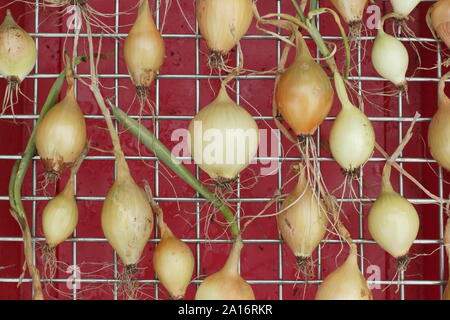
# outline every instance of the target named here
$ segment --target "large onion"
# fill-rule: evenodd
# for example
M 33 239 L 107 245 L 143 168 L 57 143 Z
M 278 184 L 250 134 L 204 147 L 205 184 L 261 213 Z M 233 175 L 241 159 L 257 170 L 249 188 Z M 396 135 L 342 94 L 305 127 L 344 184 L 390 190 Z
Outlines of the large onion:
M 308 136 L 313 134 L 328 114 L 332 106 L 334 93 L 329 78 L 320 65 L 317 64 L 311 56 L 308 48 L 301 35 L 297 32 L 297 54 L 293 63 L 282 74 L 279 79 L 275 92 L 277 108 L 285 120 L 298 136 Z
M 317 291 L 315 299 L 318 300 L 371 300 L 373 299 L 371 291 L 368 287 L 367 283 L 358 266 L 356 247 L 352 245 L 349 255 L 344 263 L 330 274 L 326 278 Z
M 303 267 L 323 238 L 326 232 L 327 220 L 325 208 L 323 203 L 315 193 L 307 180 L 305 174 L 306 169 L 302 168 L 295 188 L 286 198 L 283 202 L 280 212 L 276 217 L 278 228 L 283 238 L 296 257 L 298 262 L 299 267 Z
M 219 271 L 207 277 L 202 283 L 198 289 L 195 298 L 197 300 L 253 300 L 255 299 L 253 291 L 250 285 L 239 275 L 238 268 L 240 253 L 243 246 L 242 240 L 239 237 L 235 242 L 228 258 L 223 268 Z
M 212 178 L 220 182 L 226 182 L 235 179 L 240 172 L 247 167 L 257 152 L 259 137 L 258 127 L 255 121 L 247 111 L 232 101 L 228 95 L 224 84 L 223 83 L 219 93 L 214 101 L 200 111 L 191 122 L 189 126 L 190 139 L 188 141 L 189 149 L 196 163 L 202 169 Z

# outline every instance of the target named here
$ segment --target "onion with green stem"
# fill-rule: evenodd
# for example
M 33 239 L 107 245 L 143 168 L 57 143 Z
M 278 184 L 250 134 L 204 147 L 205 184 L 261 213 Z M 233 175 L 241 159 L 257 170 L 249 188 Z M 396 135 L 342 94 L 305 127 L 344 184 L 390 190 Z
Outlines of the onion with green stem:
M 11 14 L 11 12 L 8 8 L 4 21 L 0 26 L 0 75 L 4 77 L 7 81 L 7 85 L 2 104 L 1 115 L 10 107 L 14 115 L 14 105 L 18 102 L 19 85 L 32 70 L 36 64 L 37 52 L 36 45 L 32 37 L 16 23 Z
M 408 254 L 411 247 L 418 234 L 420 224 L 420 220 L 417 212 L 413 205 L 406 199 L 394 191 L 390 181 L 392 164 L 398 157 L 412 136 L 412 129 L 416 120 L 420 116 L 417 113 L 404 139 L 392 156 L 387 160 L 383 170 L 381 192 L 371 209 L 368 216 L 368 225 L 369 231 L 373 238 L 384 250 L 397 259 L 399 271 L 405 271 L 410 259 Z

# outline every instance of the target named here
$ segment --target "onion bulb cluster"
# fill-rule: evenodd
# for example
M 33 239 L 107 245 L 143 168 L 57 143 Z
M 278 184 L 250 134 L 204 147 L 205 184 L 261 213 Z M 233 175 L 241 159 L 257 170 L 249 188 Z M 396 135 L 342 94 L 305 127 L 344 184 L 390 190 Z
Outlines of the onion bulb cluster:
M 101 217 L 101 223 L 103 231 L 108 241 L 118 254 L 125 266 L 131 270 L 134 270 L 140 259 L 141 255 L 153 229 L 153 212 L 144 190 L 138 186 L 131 176 L 129 170 L 128 166 L 123 156 L 117 156 L 117 178 L 107 195 L 102 208 Z
M 397 14 L 403 17 L 406 17 L 410 15 L 410 14 L 417 6 L 421 1 L 422 0 L 391 0 L 392 8 L 393 6 L 393 11 Z
M 223 83 L 216 99 L 198 113 L 193 119 L 189 125 L 189 133 L 188 146 L 196 164 L 203 170 L 213 179 L 220 183 L 224 183 L 234 180 L 241 171 L 247 167 L 257 152 L 259 140 L 259 133 L 257 124 L 250 114 L 243 108 L 231 100 L 226 91 L 225 85 Z
M 219 271 L 207 277 L 201 284 L 196 293 L 195 300 L 256 300 L 251 286 L 239 275 L 238 268 L 240 254 L 243 244 L 241 239 L 237 237 L 230 254 L 223 268 Z
M 368 228 L 371 235 L 378 245 L 398 260 L 398 269 L 405 270 L 409 260 L 408 253 L 416 238 L 419 230 L 419 217 L 417 212 L 413 205 L 406 199 L 394 191 L 390 181 L 391 165 L 388 161 L 383 169 L 381 194 L 374 203 L 368 215 Z
M 333 101 L 334 92 L 329 79 L 327 75 L 320 65 L 316 63 L 312 57 L 306 44 L 301 35 L 297 31 L 297 53 L 294 61 L 282 74 L 279 78 L 275 91 L 275 96 L 277 108 L 283 118 L 298 136 L 308 136 L 312 135 L 327 116 L 331 108 Z
M 175 237 L 171 230 L 163 220 L 163 216 L 161 213 L 158 217 L 158 222 L 161 234 L 161 239 L 154 252 L 153 259 L 153 266 L 158 278 L 168 291 L 171 298 L 176 300 L 183 299 L 187 288 L 191 280 L 194 269 L 194 257 L 191 250 L 187 244 Z
M 406 74 L 409 63 L 409 58 L 407 50 L 400 40 L 384 32 L 383 27 L 384 20 L 382 20 L 381 25 L 379 29 L 372 48 L 371 57 L 373 65 L 377 73 L 394 84 L 400 91 L 407 90 Z
M 441 166 L 450 172 L 450 100 L 445 93 L 445 81 L 450 75 L 450 73 L 448 73 L 442 77 L 439 83 L 438 98 L 438 109 L 430 123 L 428 131 L 428 146 L 433 157 L 438 163 Z
M 156 77 L 158 72 L 164 61 L 165 55 L 165 45 L 162 37 L 154 22 L 151 11 L 149 7 L 148 0 L 140 0 L 140 3 L 137 18 L 124 42 L 124 58 L 133 83 L 136 87 L 137 91 L 139 97 L 146 97 L 148 93 L 148 89 Z
M 196 16 L 198 23 L 200 32 L 206 42 L 207 46 L 211 53 L 209 62 L 211 67 L 217 67 L 221 68 L 223 59 L 236 44 L 246 33 L 250 25 L 253 18 L 253 0 L 196 0 Z
M 84 116 L 76 100 L 73 73 L 70 67 L 67 71 L 68 86 L 65 98 L 47 112 L 37 128 L 36 135 L 36 147 L 47 173 L 58 176 L 64 170 L 72 165 L 78 158 L 86 145 L 86 125 Z
M 305 175 L 306 168 L 301 168 L 297 184 L 293 191 L 284 200 L 279 213 L 276 217 L 277 221 L 278 229 L 282 237 L 296 257 L 300 268 L 306 267 L 305 263 L 310 257 L 321 241 L 326 233 L 327 219 L 325 207 L 321 200 L 315 193 Z
M 359 269 L 357 260 L 356 247 L 352 244 L 349 255 L 344 263 L 326 277 L 324 281 L 320 286 L 316 294 L 315 300 L 373 300 L 372 294 L 363 275 Z
M 427 15 L 427 23 L 429 27 L 435 36 L 439 38 L 450 48 L 450 0 L 437 0 L 429 9 Z
M 351 177 L 356 175 L 359 168 L 369 159 L 373 152 L 375 144 L 375 134 L 371 123 L 365 114 L 359 109 L 354 106 L 349 100 L 342 77 L 337 73 L 334 74 L 336 88 L 342 108 L 334 122 L 330 132 L 329 144 L 332 155 L 341 167 L 345 174 Z
M 2 110 L 2 113 L 8 107 L 12 107 L 14 102 L 14 92 L 18 92 L 18 86 L 31 71 L 35 66 L 37 54 L 36 44 L 30 35 L 16 23 L 11 14 L 11 12 L 8 8 L 4 21 L 0 26 L 0 75 L 6 78 L 8 82 L 7 90 L 3 99 L 4 103 Z

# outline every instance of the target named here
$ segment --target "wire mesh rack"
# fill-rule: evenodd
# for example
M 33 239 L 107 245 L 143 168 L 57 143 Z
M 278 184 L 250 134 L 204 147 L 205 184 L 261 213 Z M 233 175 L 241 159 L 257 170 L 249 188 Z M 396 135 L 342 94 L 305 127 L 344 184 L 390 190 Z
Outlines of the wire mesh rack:
M 397 178 L 398 191 L 416 205 L 432 205 L 426 215 L 435 215 L 438 228 L 431 234 L 417 239 L 414 245 L 431 245 L 438 250 L 431 255 L 435 273 L 431 276 L 394 278 L 386 273 L 385 278 L 368 279 L 369 284 L 383 286 L 377 298 L 387 298 L 386 287 L 393 286 L 396 292 L 390 298 L 406 299 L 419 296 L 407 294 L 408 288 L 437 287 L 434 295 L 423 294 L 422 298 L 436 297 L 441 295 L 446 284 L 446 259 L 443 246 L 444 220 L 444 206 L 420 194 L 414 195 L 405 194 L 404 185 L 410 182 L 400 173 Z M 196 25 L 196 33 L 177 33 L 163 32 L 164 40 L 189 40 L 195 42 L 195 54 L 190 61 L 195 67 L 192 72 L 184 74 L 166 73 L 162 72 L 155 81 L 153 93 L 156 117 L 155 133 L 158 138 L 161 134 L 161 127 L 166 125 L 167 121 L 187 121 L 193 118 L 194 113 L 181 109 L 181 114 L 161 114 L 161 81 L 190 80 L 194 86 L 195 114 L 207 103 L 202 99 L 203 81 L 216 80 L 219 76 L 203 73 L 202 40 Z M 192 232 L 182 239 L 192 245 L 196 259 L 195 279 L 192 286 L 198 286 L 205 273 L 203 254 L 207 243 L 213 247 L 232 242 L 225 237 L 208 239 L 202 231 L 202 205 L 205 201 L 197 195 L 190 197 L 172 197 L 164 195 L 161 190 L 163 175 L 161 166 L 152 154 L 126 153 L 128 161 L 144 160 L 154 162 L 152 187 L 156 200 L 165 203 L 179 202 L 183 205 L 190 202 L 195 208 Z M 251 245 L 271 245 L 274 250 L 272 262 L 275 272 L 269 276 L 254 276 L 246 277 L 253 286 L 258 298 L 283 299 L 293 298 L 288 291 L 293 287 L 305 284 L 305 280 L 287 276 L 285 272 L 292 272 L 292 267 L 287 265 L 284 245 L 276 233 L 267 232 L 268 237 L 244 236 L 243 243 Z M 384 158 L 375 153 L 363 170 L 357 187 L 358 199 L 345 198 L 340 201 L 355 203 L 358 211 L 352 218 L 352 236 L 358 246 L 360 267 L 368 278 L 367 267 L 373 262 L 366 252 L 374 250 L 374 244 L 365 228 L 365 218 L 366 204 L 374 200 L 376 194 L 368 195 L 365 189 L 368 175 L 372 180 L 372 174 L 366 172 L 376 167 L 381 168 Z M 120 53 L 121 39 L 127 35 L 120 26 L 121 0 L 107 1 L 110 6 L 113 2 L 113 33 L 93 33 L 95 39 L 109 39 L 113 42 L 114 63 L 110 68 L 111 72 L 100 72 L 99 77 L 113 86 L 112 90 L 116 105 L 122 105 L 120 84 L 130 76 L 120 66 Z M 27 205 L 33 239 L 34 261 L 38 261 L 39 246 L 44 240 L 38 229 L 39 211 L 50 197 L 41 194 L 39 187 L 39 157 L 35 155 L 31 168 L 31 175 L 27 182 L 31 193 L 22 197 Z M 400 143 L 405 131 L 414 116 L 405 111 L 405 101 L 400 97 L 390 97 L 389 100 L 395 114 L 369 115 L 369 120 L 381 125 L 395 124 L 397 134 L 386 135 L 384 147 Z M 0 119 L 36 122 L 40 110 L 39 99 L 42 89 L 39 82 L 43 79 L 54 79 L 58 74 L 40 72 L 43 61 L 39 59 L 34 71 L 27 79 L 32 86 L 34 104 L 30 112 L 2 115 Z M 366 72 L 364 41 L 371 42 L 374 34 L 365 35 L 353 53 L 357 65 L 350 78 L 354 80 L 360 94 L 367 83 L 386 84 L 382 78 Z M 423 167 L 435 166 L 438 177 L 433 190 L 441 198 L 445 197 L 444 172 L 427 153 L 412 157 L 406 150 L 398 160 L 402 167 L 417 164 Z M 255 161 L 273 161 L 279 164 L 279 169 L 269 184 L 274 188 L 282 188 L 288 170 L 285 165 L 300 160 L 297 156 L 283 154 L 283 144 L 277 147 L 277 155 L 259 155 Z M 70 247 L 70 255 L 65 257 L 67 264 L 75 266 L 82 262 L 79 251 L 88 250 L 85 245 L 108 242 L 103 237 L 83 236 L 77 231 L 66 242 Z M 35 39 L 39 53 L 44 51 L 43 44 L 46 39 L 70 39 L 74 36 L 69 33 L 46 32 L 42 10 L 33 10 L 34 30 L 28 30 Z M 83 286 L 87 284 L 106 284 L 112 287 L 112 298 L 119 299 L 120 264 L 115 253 L 112 262 L 113 273 L 101 278 L 85 276 L 77 280 Z M 235 205 L 237 216 L 241 218 L 243 205 L 264 204 L 272 198 L 268 195 L 259 197 L 243 190 L 238 182 L 235 196 L 229 200 Z M 441 54 L 428 52 L 437 65 L 435 72 L 408 78 L 409 83 L 435 84 L 443 74 Z M 324 248 L 329 244 L 339 244 L 338 239 L 328 239 L 323 241 L 317 252 L 317 272 L 314 278 L 307 281 L 309 286 L 316 287 L 324 279 L 325 257 Z M 243 44 L 256 40 L 266 40 L 276 44 L 276 52 L 272 67 L 276 66 L 280 58 L 283 46 L 280 40 L 268 35 L 252 31 L 241 40 Z M 274 75 L 240 75 L 235 80 L 236 102 L 242 105 L 241 90 L 243 81 L 268 81 L 273 87 Z M 318 25 L 326 40 L 331 42 L 343 40 L 336 30 L 332 30 L 321 15 L 318 19 Z M 149 295 L 156 299 L 162 298 L 159 283 L 155 276 L 147 275 L 137 280 L 151 287 Z M 88 155 L 83 166 L 88 166 L 95 161 L 105 164 L 106 171 L 114 161 L 113 155 Z M 258 4 L 267 3 L 279 13 L 288 11 L 290 0 L 259 0 Z M 400 37 L 401 42 L 419 44 L 423 42 L 435 43 L 440 50 L 441 44 L 430 36 L 416 38 Z M 78 202 L 103 202 L 105 194 L 100 193 L 92 195 L 77 195 Z M 9 168 L 8 164 L 22 156 L 16 154 L 6 154 L 0 153 L 0 168 Z M 19 276 L 3 276 L 0 272 L 0 289 L 7 284 L 18 284 Z M 334 160 L 319 148 L 318 160 L 321 166 L 327 167 Z M 0 243 L 21 244 L 21 236 L 5 236 L 0 233 Z M 3 215 L 7 214 L 8 193 L 0 193 Z M 271 114 L 253 115 L 258 123 L 272 120 Z M 85 112 L 87 120 L 101 121 L 104 117 L 98 114 Z M 59 274 L 52 283 L 67 284 L 67 275 Z M 79 287 L 71 286 L 71 299 L 79 299 Z M 433 0 L 423 0 L 418 9 L 423 13 Z M 160 27 L 162 20 L 162 10 L 155 11 L 155 22 Z M 31 281 L 28 274 L 22 281 L 26 289 L 31 291 L 31 286 L 26 287 Z M 158 242 L 157 229 L 149 241 L 151 246 Z M 260 286 L 266 286 L 271 293 L 257 294 Z M 317 145 L 321 144 L 323 137 L 321 130 L 316 134 Z M 428 123 L 431 118 L 423 115 L 417 123 Z M 133 117 L 148 121 L 151 116 L 139 116 L 134 113 Z M 79 68 L 78 76 L 84 78 L 90 76 Z M 203 177 L 198 166 L 194 169 L 198 179 Z M 193 6 L 192 1 L 181 1 L 181 6 Z M 388 6 L 387 0 L 379 1 L 383 8 Z M 254 258 L 249 255 L 241 261 L 249 261 Z M 330 124 L 335 116 L 330 116 L 326 120 Z M 436 103 L 431 102 L 427 107 L 433 109 Z M 435 95 L 436 88 L 432 87 L 430 95 Z M 35 0 L 35 7 L 39 8 L 40 0 Z M 321 4 L 330 5 L 329 1 L 321 0 Z M 422 174 L 422 180 L 428 179 L 427 174 Z M 86 34 L 81 32 L 81 39 L 86 38 Z M 234 57 L 237 64 L 239 57 L 236 53 Z M 179 160 L 190 160 L 182 156 Z M 2 141 L 1 145 L 12 142 Z M 7 253 L 4 249 L 1 258 Z M 425 218 L 421 212 L 421 221 Z

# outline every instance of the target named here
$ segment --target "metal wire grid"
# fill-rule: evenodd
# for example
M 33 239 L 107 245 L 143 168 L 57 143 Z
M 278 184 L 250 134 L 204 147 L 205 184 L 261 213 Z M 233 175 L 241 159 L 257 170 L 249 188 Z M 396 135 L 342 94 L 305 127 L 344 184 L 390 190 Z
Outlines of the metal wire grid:
M 160 74 L 155 82 L 156 88 L 155 99 L 156 125 L 155 129 L 156 135 L 159 139 L 159 120 L 181 120 L 192 119 L 192 116 L 159 116 L 159 79 L 196 79 L 196 113 L 200 108 L 200 80 L 218 78 L 218 76 L 200 75 L 200 44 L 201 38 L 196 25 L 196 35 L 188 34 L 163 34 L 163 38 L 194 38 L 196 42 L 195 75 Z M 155 170 L 154 193 L 156 201 L 196 202 L 196 239 L 182 239 L 187 242 L 196 244 L 196 277 L 201 274 L 200 258 L 201 256 L 200 243 L 228 243 L 228 240 L 215 240 L 201 238 L 200 223 L 200 205 L 204 200 L 198 196 L 190 198 L 177 198 L 159 197 L 159 163 L 155 161 Z M 278 284 L 278 298 L 283 300 L 283 284 L 303 284 L 305 281 L 283 280 L 282 242 L 278 239 L 244 239 L 244 243 L 269 243 L 278 245 L 278 279 L 268 280 L 249 280 L 249 284 Z M 401 277 L 399 281 L 368 281 L 374 284 L 394 284 L 400 286 L 400 298 L 405 300 L 405 285 L 440 285 L 442 294 L 446 281 L 444 280 L 445 264 L 444 248 L 440 245 L 439 254 L 439 280 L 405 280 Z M 93 34 L 94 37 L 115 37 L 115 51 L 114 74 L 100 74 L 99 77 L 114 79 L 115 85 L 115 101 L 117 106 L 119 101 L 119 93 L 118 86 L 120 78 L 129 78 L 128 74 L 119 74 L 119 61 L 118 56 L 119 40 L 116 36 L 125 37 L 127 34 L 119 34 L 119 8 L 120 0 L 114 0 L 116 13 L 114 30 L 116 34 Z M 40 157 L 34 156 L 32 166 L 32 196 L 23 197 L 23 201 L 32 201 L 32 223 L 31 228 L 34 252 L 36 252 L 36 242 L 44 241 L 44 238 L 36 237 L 36 212 L 37 202 L 49 200 L 48 197 L 37 196 L 37 162 Z M 374 243 L 374 241 L 365 239 L 363 233 L 364 217 L 362 213 L 362 203 L 376 200 L 364 197 L 363 190 L 363 178 L 361 169 L 361 179 L 358 192 L 361 199 L 343 199 L 344 202 L 361 201 L 359 205 L 359 238 L 354 239 L 360 250 L 360 269 L 365 270 L 364 245 Z M 398 97 L 398 109 L 399 117 L 368 117 L 372 121 L 398 122 L 399 128 L 398 142 L 402 141 L 403 123 L 412 121 L 412 117 L 402 117 L 403 113 L 402 98 Z M 80 283 L 114 283 L 114 298 L 118 299 L 118 261 L 117 256 L 114 252 L 114 273 L 115 279 L 80 279 Z M 39 10 L 35 10 L 35 31 L 31 34 L 35 39 L 39 50 L 39 38 L 61 38 L 74 36 L 61 33 L 44 33 L 39 31 Z M 378 77 L 362 76 L 361 66 L 362 56 L 360 44 L 357 49 L 357 75 L 350 78 L 357 81 L 360 93 L 363 81 L 386 81 Z M 444 209 L 442 204 L 439 204 L 439 239 L 417 239 L 414 244 L 442 244 L 444 232 Z M 77 265 L 77 244 L 81 242 L 106 242 L 106 238 L 87 238 L 77 237 L 76 230 L 74 236 L 66 241 L 73 243 L 72 265 Z M 247 202 L 267 202 L 271 198 L 240 198 L 241 191 L 238 183 L 237 197 L 229 201 L 237 204 L 237 214 L 239 218 L 241 213 L 240 203 Z M 47 78 L 56 78 L 57 74 L 38 74 L 38 61 L 36 62 L 35 73 L 27 77 L 34 80 L 34 101 L 37 101 L 38 79 Z M 259 75 L 238 76 L 236 83 L 236 101 L 239 105 L 240 79 L 274 79 L 275 76 Z M 437 56 L 438 78 L 427 78 L 421 77 L 409 78 L 408 81 L 437 82 L 442 75 L 441 62 L 441 57 L 438 51 Z M 274 37 L 263 35 L 247 35 L 243 39 L 272 39 L 277 42 L 277 63 L 281 55 L 281 42 Z M 435 162 L 431 159 L 407 157 L 401 155 L 398 161 L 402 167 L 404 163 L 422 163 Z M 38 115 L 38 104 L 34 103 L 33 114 L 26 114 L 14 115 L 18 119 L 32 119 L 35 125 Z M 298 161 L 297 157 L 257 157 L 256 160 L 273 161 Z M 318 279 L 307 281 L 311 284 L 321 283 L 322 279 L 321 264 L 321 245 L 318 249 Z M 402 41 L 418 41 L 437 42 L 439 50 L 442 44 L 431 38 L 398 38 Z M 159 281 L 154 279 L 145 279 L 138 282 L 154 284 L 154 297 L 158 299 L 158 289 Z M 411 203 L 420 204 L 437 203 L 433 199 L 407 198 Z M 443 169 L 439 167 L 439 197 L 443 198 Z M 98 160 L 114 160 L 114 156 L 88 156 L 85 161 Z M 19 242 L 23 241 L 21 237 L 0 237 L 1 242 Z M 1 154 L 0 160 L 14 160 L 19 159 L 21 155 L 9 155 Z M 139 159 L 152 160 L 158 160 L 151 156 L 126 156 L 130 160 Z M 77 197 L 78 201 L 90 200 L 103 201 L 104 197 Z M 0 283 L 5 282 L 17 283 L 19 278 L 0 278 Z M 318 154 L 319 164 L 334 159 L 321 156 L 319 147 Z M 400 173 L 399 180 L 399 191 L 403 196 L 403 183 L 404 177 Z M 282 170 L 281 166 L 277 177 L 279 189 L 282 185 Z M 277 5 L 277 12 L 282 13 L 282 0 L 275 0 Z M 323 36 L 327 40 L 342 40 L 341 36 Z M 254 116 L 255 120 L 271 120 L 271 116 Z M 104 119 L 99 115 L 86 115 L 86 119 Z M 155 238 L 148 240 L 152 242 L 158 242 L 158 231 L 155 227 Z M 156 24 L 160 26 L 160 12 L 156 11 Z M 9 201 L 8 195 L 0 195 L 0 201 Z M 380 162 L 385 158 L 373 157 L 369 161 Z M 336 243 L 340 241 L 328 239 L 322 243 Z M 77 299 L 77 289 L 73 288 L 73 300 Z M 11 119 L 13 115 L 3 115 L 0 119 Z M 68 279 L 53 279 L 54 282 L 64 282 Z M 417 121 L 426 122 L 431 118 L 422 118 Z M 374 37 L 362 37 L 363 40 L 372 40 Z M 25 278 L 22 282 L 31 282 L 31 278 Z M 197 166 L 195 175 L 199 178 L 199 170 Z M 90 77 L 86 74 L 79 74 L 80 77 Z M 150 119 L 150 116 L 142 116 L 141 119 Z M 187 160 L 190 158 L 180 157 L 179 160 Z M 201 280 L 194 280 L 193 283 L 199 284 Z M 320 31 L 320 16 L 317 20 Z M 36 8 L 39 4 L 39 0 L 35 0 Z M 431 2 L 436 0 L 421 0 L 425 2 Z M 320 132 L 315 136 L 320 140 Z M 327 117 L 328 121 L 335 117 Z M 280 144 L 278 152 L 282 152 Z M 79 36 L 86 37 L 86 33 Z M 316 145 L 321 145 L 319 140 Z

